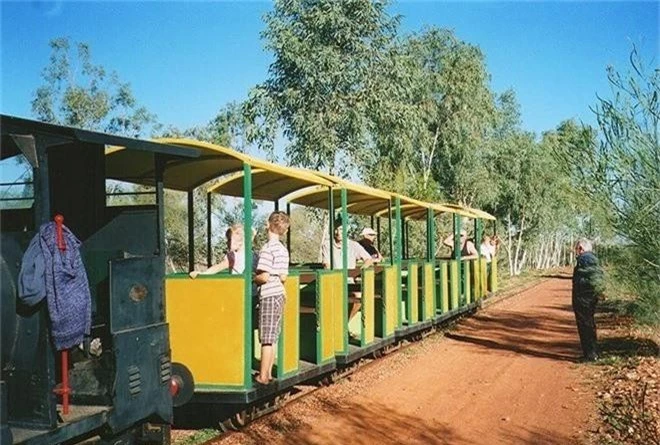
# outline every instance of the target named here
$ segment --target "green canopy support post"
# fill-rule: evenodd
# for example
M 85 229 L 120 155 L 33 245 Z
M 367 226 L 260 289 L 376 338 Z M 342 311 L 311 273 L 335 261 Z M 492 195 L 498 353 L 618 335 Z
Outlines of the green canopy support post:
M 390 262 L 391 266 L 395 264 L 395 258 L 396 256 L 394 248 L 393 226 L 392 209 L 392 205 L 390 200 L 388 203 L 388 220 L 389 240 Z
M 435 228 L 434 213 L 433 209 L 427 209 L 427 261 L 433 261 L 435 256 Z
M 187 202 L 188 224 L 188 270 L 193 271 L 195 267 L 194 225 L 194 203 L 193 190 L 187 192 Z
M 395 253 L 396 261 L 399 267 L 397 267 L 397 302 L 398 326 L 402 327 L 402 313 L 401 309 L 402 297 L 402 288 L 401 284 L 402 280 L 402 275 L 401 271 L 402 263 L 402 237 L 403 233 L 402 221 L 401 202 L 398 196 L 395 199 L 395 217 L 396 231 L 395 235 L 396 243 L 396 249 Z
M 291 231 L 290 228 L 287 232 L 286 237 L 286 243 L 289 254 L 291 257 Z M 286 203 L 286 212 L 289 219 L 290 221 L 291 215 L 291 207 L 290 203 Z
M 244 278 L 244 294 L 245 300 L 244 319 L 245 323 L 244 342 L 245 347 L 244 366 L 244 386 L 248 389 L 252 387 L 252 374 L 253 340 L 252 313 L 252 236 L 244 236 L 245 258 L 245 266 L 243 274 Z M 244 162 L 243 169 L 244 174 L 243 179 L 244 211 L 244 230 L 246 235 L 252 233 L 252 189 L 251 166 Z
M 461 227 L 461 216 L 457 214 L 453 214 L 454 232 L 454 251 L 452 256 L 454 260 L 456 260 L 458 264 L 459 295 L 461 302 L 464 294 L 464 280 L 463 265 L 461 261 L 462 253 L 462 247 L 460 239 Z
M 376 218 L 376 222 L 377 240 L 377 248 L 380 252 L 381 250 L 381 220 L 380 216 Z
M 454 249 L 452 254 L 452 258 L 459 260 L 461 259 L 461 251 L 462 247 L 460 242 L 461 222 L 461 218 L 459 214 L 454 214 L 453 217 L 454 244 Z
M 410 259 L 410 220 L 404 218 L 403 223 L 404 223 L 405 237 L 405 257 L 406 259 Z
M 335 216 L 334 211 L 334 190 L 331 188 L 329 188 L 328 200 L 329 228 L 329 253 L 330 269 L 334 269 L 333 241 L 334 237 L 334 220 Z
M 478 258 L 481 258 L 481 251 L 480 247 L 482 243 L 483 235 L 482 221 L 480 219 L 476 218 L 475 219 L 475 247 L 477 250 L 478 254 Z
M 476 297 L 481 298 L 484 294 L 482 293 L 483 285 L 486 283 L 481 283 L 482 273 L 481 275 L 482 262 L 481 245 L 483 241 L 483 223 L 481 219 L 475 217 L 475 247 L 477 251 L 477 259 L 475 263 L 474 274 L 472 278 L 473 282 L 478 283 L 478 287 L 476 284 L 473 290 L 473 301 Z
M 279 201 L 277 198 L 274 202 L 274 210 L 275 212 L 279 211 Z
M 212 267 L 212 257 L 213 259 L 212 252 L 212 194 L 207 192 L 207 212 L 206 210 L 207 218 L 207 267 Z
M 341 189 L 341 209 L 342 231 L 342 257 L 343 289 L 343 319 L 345 322 L 343 333 L 344 331 L 343 351 L 347 353 L 348 347 L 348 268 L 348 231 L 347 222 L 348 218 L 347 205 L 347 190 L 344 188 Z
M 407 259 L 407 232 L 406 221 L 404 217 L 401 222 L 401 259 Z

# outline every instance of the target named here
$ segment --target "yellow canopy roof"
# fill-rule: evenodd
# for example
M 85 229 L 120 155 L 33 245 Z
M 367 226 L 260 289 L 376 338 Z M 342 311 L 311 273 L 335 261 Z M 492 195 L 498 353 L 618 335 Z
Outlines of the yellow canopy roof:
M 433 209 L 434 215 L 438 215 L 442 213 L 456 213 L 453 209 L 438 204 L 434 204 L 417 200 L 406 196 L 394 193 L 393 196 L 399 198 L 401 202 L 401 212 L 402 216 L 409 219 L 420 220 L 426 219 L 427 215 L 428 209 Z M 377 216 L 383 216 L 387 214 L 387 209 L 386 209 L 379 212 Z M 394 207 L 392 211 L 394 214 Z
M 260 168 L 252 170 L 252 195 L 253 199 L 275 201 L 298 190 L 311 186 L 317 185 L 323 188 L 327 191 L 329 186 L 333 186 L 331 182 L 312 173 L 302 170 L 289 167 L 284 167 L 269 163 L 267 168 Z M 237 172 L 224 178 L 209 188 L 208 192 L 237 197 L 243 196 L 243 172 Z
M 166 163 L 164 178 L 164 184 L 166 188 L 183 191 L 190 191 L 203 184 L 213 179 L 243 170 L 244 163 L 254 168 L 275 172 L 286 170 L 287 168 L 257 159 L 229 148 L 201 141 L 187 139 L 169 138 L 156 139 L 158 143 L 196 149 L 200 152 L 200 156 L 194 159 L 186 160 L 172 160 Z M 106 169 L 109 177 L 123 181 L 147 185 L 153 185 L 153 161 L 146 157 L 142 158 L 130 155 L 121 147 L 110 147 L 106 152 Z M 311 176 L 307 179 L 312 180 Z
M 454 213 L 464 216 L 472 218 L 492 220 L 496 219 L 494 216 L 484 211 L 456 204 L 442 203 L 444 204 L 436 204 L 453 209 Z
M 333 199 L 336 206 L 340 204 L 341 196 L 341 190 L 346 188 L 347 194 L 347 208 L 349 213 L 365 215 L 372 215 L 383 209 L 387 209 L 390 201 L 390 195 L 384 191 L 361 185 L 354 184 L 344 180 L 325 174 L 317 174 L 319 177 L 330 180 L 334 183 L 333 192 Z M 298 204 L 300 205 L 328 209 L 329 200 L 328 189 L 324 187 L 315 186 L 306 188 L 291 194 L 284 199 L 289 203 Z
M 183 191 L 190 191 L 202 184 L 216 177 L 242 170 L 244 163 L 255 164 L 254 160 L 248 156 L 228 148 L 204 142 L 185 139 L 169 138 L 160 138 L 155 141 L 162 144 L 193 148 L 200 152 L 200 157 L 188 160 L 171 160 L 166 163 L 164 174 L 164 184 L 166 188 Z M 142 158 L 131 155 L 122 147 L 111 147 L 106 150 L 106 172 L 109 177 L 128 182 L 146 185 L 154 185 L 153 174 L 153 162 L 147 157 Z

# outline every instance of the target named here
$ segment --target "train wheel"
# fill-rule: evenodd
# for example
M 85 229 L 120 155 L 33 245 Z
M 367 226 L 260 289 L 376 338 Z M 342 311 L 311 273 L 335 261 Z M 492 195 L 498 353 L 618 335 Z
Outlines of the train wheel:
M 325 376 L 319 380 L 319 386 L 329 386 L 333 384 L 335 380 L 335 378 L 334 373 L 330 373 Z
M 382 357 L 383 355 L 383 351 L 379 349 L 380 350 L 375 350 L 372 354 L 372 355 L 374 359 L 378 359 Z
M 242 410 L 232 415 L 229 419 L 231 428 L 237 431 L 246 426 L 252 419 L 252 414 L 251 410 Z
M 277 408 L 281 408 L 288 400 L 291 394 L 291 393 L 287 391 L 276 396 L 274 404 Z

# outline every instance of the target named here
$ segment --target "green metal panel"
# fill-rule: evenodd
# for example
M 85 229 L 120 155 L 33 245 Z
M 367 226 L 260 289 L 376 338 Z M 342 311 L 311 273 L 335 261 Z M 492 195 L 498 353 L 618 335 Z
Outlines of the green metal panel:
M 401 206 L 400 197 L 395 197 L 395 215 L 396 233 L 395 237 L 396 241 L 395 262 L 397 266 L 397 282 L 401 284 L 402 245 L 402 223 Z M 402 328 L 402 311 L 400 310 L 402 301 L 402 290 L 400 284 L 397 288 L 397 302 L 398 322 L 398 326 Z
M 435 257 L 435 220 L 434 213 L 432 209 L 428 209 L 427 212 L 427 261 L 433 261 Z
M 343 273 L 343 284 L 342 288 L 343 292 L 343 319 L 345 323 L 343 331 L 343 347 L 342 352 L 347 354 L 348 348 L 348 275 L 347 271 L 348 255 L 348 243 L 347 222 L 348 218 L 347 207 L 347 190 L 342 187 L 341 194 L 341 206 L 342 228 L 342 251 Z
M 333 189 L 329 187 L 328 194 L 328 198 L 329 202 L 328 206 L 329 228 L 329 253 L 330 269 L 334 269 L 333 241 L 334 237 L 334 217 L 335 219 L 334 210 L 334 202 Z
M 252 277 L 252 236 L 244 236 L 245 256 L 245 268 L 243 273 L 245 286 L 244 293 L 246 302 L 244 315 L 245 319 L 245 362 L 244 380 L 246 388 L 252 388 L 252 371 L 251 366 L 253 353 L 252 346 Z M 244 225 L 246 234 L 251 233 L 252 225 L 252 189 L 251 166 L 244 162 L 243 190 L 244 198 Z

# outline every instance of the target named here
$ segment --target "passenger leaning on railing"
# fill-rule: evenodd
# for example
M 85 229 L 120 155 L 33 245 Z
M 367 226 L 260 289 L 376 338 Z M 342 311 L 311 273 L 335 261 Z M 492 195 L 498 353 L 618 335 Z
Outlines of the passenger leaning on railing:
M 472 240 L 467 238 L 467 233 L 465 230 L 461 230 L 460 235 L 461 257 L 463 259 L 473 259 L 478 257 L 478 252 Z M 453 250 L 454 248 L 454 234 L 448 236 L 443 240 L 443 244 L 449 247 Z
M 239 224 L 234 224 L 226 230 L 226 235 L 228 250 L 226 254 L 220 262 L 210 267 L 205 271 L 192 271 L 188 274 L 193 279 L 200 275 L 209 275 L 216 274 L 228 268 L 231 274 L 240 274 L 244 272 L 245 264 L 244 227 Z M 256 264 L 257 254 L 253 251 L 253 269 Z M 254 229 L 252 236 L 254 241 L 255 232 Z
M 349 239 L 347 241 L 347 270 L 356 269 L 358 260 L 364 261 L 362 267 L 368 267 L 374 263 L 373 257 L 357 242 Z M 343 269 L 342 230 L 341 221 L 337 221 L 332 244 L 333 265 L 335 269 Z M 359 311 L 361 307 L 361 291 L 359 285 L 356 284 L 354 278 L 348 276 L 349 294 L 349 301 L 350 309 L 348 321 L 350 321 Z M 321 261 L 325 269 L 330 269 L 330 262 L 329 243 L 325 242 L 322 246 L 321 251 Z M 349 333 L 353 338 L 357 334 Z

